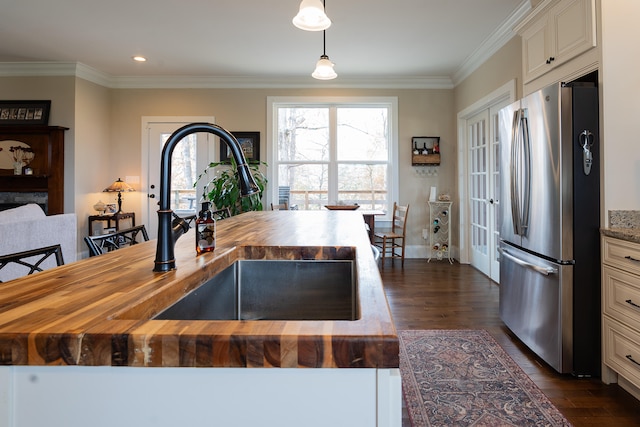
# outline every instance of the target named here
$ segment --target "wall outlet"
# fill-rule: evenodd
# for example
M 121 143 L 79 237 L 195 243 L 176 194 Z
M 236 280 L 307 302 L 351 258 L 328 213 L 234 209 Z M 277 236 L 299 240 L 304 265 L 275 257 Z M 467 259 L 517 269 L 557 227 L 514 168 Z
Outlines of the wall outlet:
M 423 239 L 428 240 L 429 238 L 429 229 L 426 228 L 422 230 L 422 235 Z

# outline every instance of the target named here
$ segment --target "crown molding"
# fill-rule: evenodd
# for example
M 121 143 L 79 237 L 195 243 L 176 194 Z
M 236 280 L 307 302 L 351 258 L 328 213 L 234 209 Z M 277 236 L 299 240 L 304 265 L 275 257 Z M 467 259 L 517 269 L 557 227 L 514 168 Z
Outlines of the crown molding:
M 229 76 L 223 77 L 201 76 L 112 76 L 81 63 L 67 62 L 0 62 L 0 77 L 65 76 L 74 76 L 97 84 L 105 87 L 117 89 L 140 89 L 223 88 L 245 88 L 249 89 L 272 88 L 353 88 L 406 89 L 450 89 L 454 87 L 450 78 L 445 76 L 427 77 L 359 77 L 340 78 L 330 81 L 318 81 L 309 77 L 286 77 L 268 78 L 244 76 L 238 77 Z
M 294 76 L 270 78 L 243 76 L 212 77 L 202 76 L 180 77 L 176 76 L 162 77 L 155 76 L 137 77 L 130 77 L 125 76 L 113 78 L 112 88 L 233 88 L 254 89 L 277 88 L 369 88 L 392 89 L 412 89 L 419 88 L 430 89 L 453 88 L 453 83 L 449 77 L 388 77 L 384 78 L 358 77 L 339 78 L 328 81 L 320 81 L 307 77 L 298 77 Z
M 530 0 L 523 0 L 517 9 L 488 37 L 477 50 L 467 57 L 463 63 L 452 76 L 452 80 L 455 87 L 469 76 L 510 40 L 514 37 L 515 33 L 514 28 L 531 10 Z

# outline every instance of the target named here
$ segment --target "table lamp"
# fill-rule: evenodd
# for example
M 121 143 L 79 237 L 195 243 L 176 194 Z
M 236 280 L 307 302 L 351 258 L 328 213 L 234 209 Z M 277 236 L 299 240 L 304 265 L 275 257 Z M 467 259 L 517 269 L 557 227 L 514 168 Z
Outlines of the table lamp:
M 118 192 L 118 211 L 115 213 L 119 214 L 123 212 L 121 208 L 122 204 L 122 200 L 121 193 L 126 191 L 128 192 L 136 190 L 125 182 L 124 183 L 119 177 L 118 180 L 111 184 L 110 186 L 103 190 L 103 192 Z

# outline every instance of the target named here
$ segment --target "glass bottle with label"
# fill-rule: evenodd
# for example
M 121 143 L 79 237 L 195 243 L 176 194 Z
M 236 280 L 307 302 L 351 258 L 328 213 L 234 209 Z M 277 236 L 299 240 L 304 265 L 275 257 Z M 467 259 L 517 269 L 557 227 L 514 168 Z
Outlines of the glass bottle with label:
M 210 252 L 214 251 L 216 244 L 216 222 L 211 213 L 210 206 L 210 202 L 202 202 L 202 208 L 196 221 L 196 250 L 197 254 L 201 254 L 205 252 Z

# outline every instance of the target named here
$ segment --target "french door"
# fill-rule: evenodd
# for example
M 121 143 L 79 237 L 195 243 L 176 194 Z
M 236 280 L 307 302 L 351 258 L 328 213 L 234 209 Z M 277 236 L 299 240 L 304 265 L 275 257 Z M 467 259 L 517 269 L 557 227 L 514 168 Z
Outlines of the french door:
M 202 195 L 205 182 L 198 182 L 198 187 L 194 189 L 193 185 L 209 163 L 214 159 L 215 148 L 213 142 L 214 136 L 208 133 L 196 133 L 187 136 L 175 146 L 172 157 L 171 198 L 171 209 L 180 216 L 187 216 L 197 213 Z M 143 141 L 141 190 L 146 192 L 146 202 L 142 202 L 142 216 L 150 238 L 156 238 L 158 225 L 157 215 L 159 196 L 161 152 L 167 140 L 174 131 L 187 124 L 195 122 L 203 122 L 214 123 L 214 117 L 143 117 Z
M 498 214 L 500 201 L 499 186 L 500 173 L 498 127 L 498 111 L 509 103 L 505 101 L 487 108 L 467 120 L 468 163 L 469 213 L 470 264 L 494 280 L 499 283 L 499 266 L 497 249 L 499 240 Z

